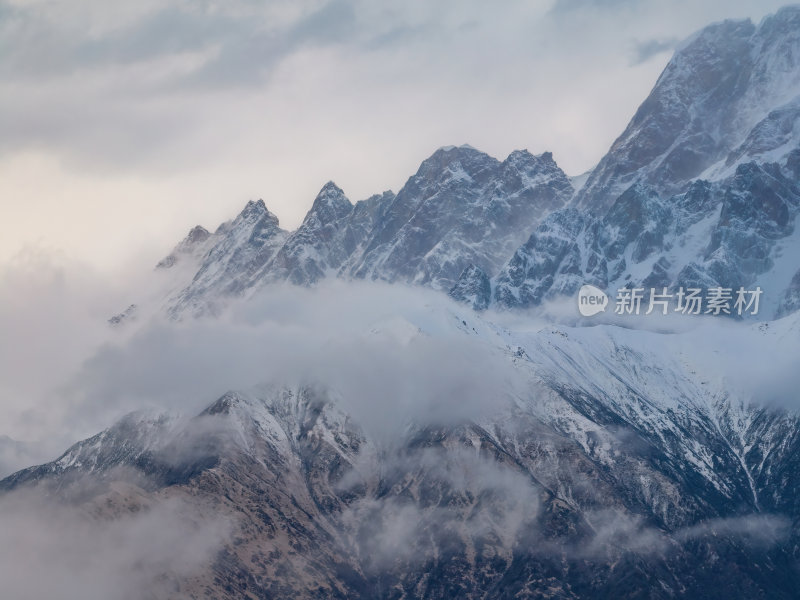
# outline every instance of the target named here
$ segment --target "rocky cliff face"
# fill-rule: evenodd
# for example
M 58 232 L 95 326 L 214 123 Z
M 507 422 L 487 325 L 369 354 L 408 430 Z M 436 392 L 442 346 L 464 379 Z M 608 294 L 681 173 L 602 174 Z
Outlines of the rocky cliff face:
M 545 300 L 574 295 L 584 282 L 613 292 L 623 287 L 668 288 L 673 291 L 680 287 L 749 289 L 759 285 L 769 293 L 765 306 L 766 316 L 773 317 L 778 300 L 791 285 L 792 271 L 786 273 L 787 247 L 793 247 L 798 235 L 795 226 L 800 200 L 798 182 L 787 169 L 787 165 L 746 163 L 739 166 L 733 176 L 718 182 L 695 180 L 683 194 L 662 198 L 652 187 L 639 183 L 632 186 L 617 198 L 603 218 L 590 217 L 578 209 L 564 209 L 551 214 L 495 277 L 493 303 L 501 307 L 533 307 Z
M 197 228 L 158 266 L 165 269 L 183 255 L 200 256 L 198 269 L 169 302 L 168 311 L 174 316 L 215 312 L 227 297 L 246 295 L 265 285 L 286 281 L 298 285 L 312 285 L 327 277 L 378 280 L 423 285 L 448 291 L 467 267 L 474 264 L 494 274 L 545 215 L 564 206 L 575 191 L 549 153 L 536 157 L 525 151 L 515 151 L 503 163 L 470 147 L 441 148 L 423 163 L 397 195 L 387 191 L 353 205 L 332 181 L 323 187 L 300 227 L 293 233 L 284 232 L 262 202 L 248 204 L 241 215 L 201 241 L 193 242 Z
M 564 205 L 573 191 L 568 179 L 548 153 L 535 157 L 524 151 L 513 153 L 502 163 L 470 147 L 441 149 L 422 164 L 416 175 L 410 179 L 387 209 L 381 223 L 351 273 L 357 277 L 420 284 L 448 290 L 468 265 L 472 263 L 488 272 L 495 272 L 509 252 L 521 242 L 520 232 L 532 227 L 546 214 Z
M 577 193 L 572 204 L 577 212 L 565 210 L 550 216 L 494 277 L 492 303 L 499 307 L 532 307 L 547 299 L 574 294 L 584 281 L 614 293 L 619 287 L 744 287 L 762 285 L 769 317 L 786 313 L 791 304 L 792 277 L 797 268 L 786 257 L 797 245 L 798 174 L 795 165 L 800 144 L 798 118 L 800 39 L 797 34 L 800 10 L 789 6 L 755 26 L 748 21 L 727 21 L 702 30 L 681 46 L 623 133 Z
M 687 184 L 697 177 L 717 178 L 731 173 L 739 163 L 751 161 L 776 161 L 798 146 L 798 132 L 795 128 L 800 80 L 798 66 L 800 9 L 787 6 L 755 27 L 750 21 L 728 21 L 707 27 L 688 40 L 680 47 L 627 127 L 595 169 L 576 199 L 579 206 L 608 208 L 629 185 L 641 182 L 653 187 L 659 194 L 668 195 L 685 191 Z
M 442 148 L 429 157 L 396 195 L 388 192 L 353 205 L 332 182 L 323 188 L 300 228 L 291 234 L 279 231 L 274 221 L 269 244 L 250 237 L 250 220 L 241 216 L 210 237 L 197 228 L 159 266 L 169 266 L 179 257 L 207 254 L 192 281 L 171 301 L 170 312 L 176 316 L 223 304 L 225 296 L 246 294 L 260 286 L 283 281 L 310 286 L 327 277 L 371 279 L 424 286 L 447 291 L 479 308 L 530 308 L 546 300 L 573 294 L 584 281 L 612 292 L 623 286 L 666 287 L 735 287 L 765 284 L 765 306 L 771 316 L 791 310 L 792 279 L 798 265 L 787 265 L 789 252 L 800 245 L 795 227 L 799 196 L 800 116 L 800 35 L 800 8 L 787 7 L 756 26 L 748 21 L 727 21 L 704 29 L 681 46 L 628 126 L 577 192 L 548 152 L 538 156 L 517 150 L 501 162 L 468 146 Z M 240 264 L 245 250 L 255 255 L 248 265 Z M 481 272 L 490 280 L 488 300 Z M 209 278 L 236 279 L 212 284 Z

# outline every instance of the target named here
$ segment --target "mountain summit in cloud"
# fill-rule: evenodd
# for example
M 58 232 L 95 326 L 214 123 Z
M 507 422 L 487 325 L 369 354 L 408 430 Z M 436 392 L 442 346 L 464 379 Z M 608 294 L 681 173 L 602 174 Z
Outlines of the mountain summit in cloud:
M 632 121 L 578 190 L 549 154 L 514 151 L 502 162 L 467 145 L 439 148 L 396 193 L 387 191 L 353 203 L 334 182 L 325 183 L 298 229 L 285 231 L 263 200 L 249 201 L 240 214 L 212 231 L 196 226 L 153 271 L 167 291 L 148 306 L 137 298 L 136 320 L 120 314 L 111 341 L 96 350 L 64 393 L 86 414 L 110 414 L 143 397 L 148 403 L 44 464 L 22 469 L 0 481 L 0 529 L 36 550 L 18 553 L 16 543 L 0 544 L 0 580 L 11 597 L 52 597 L 48 574 L 83 598 L 657 598 L 795 598 L 800 587 L 800 413 L 796 360 L 800 352 L 800 231 L 800 9 L 791 6 L 760 22 L 728 21 L 708 26 L 681 45 Z M 615 321 L 592 310 L 594 321 L 580 320 L 575 303 L 580 288 L 606 305 L 617 290 L 696 288 L 761 288 L 763 311 L 749 319 L 708 317 Z M 569 318 L 560 320 L 538 307 L 560 309 L 570 306 Z M 62 539 L 78 541 L 62 552 Z
M 167 303 L 172 316 L 218 311 L 228 297 L 246 296 L 266 285 L 284 281 L 309 286 L 329 277 L 397 282 L 440 289 L 481 308 L 529 308 L 560 297 L 574 295 L 584 282 L 611 290 L 624 286 L 663 287 L 761 287 L 769 290 L 765 305 L 771 316 L 785 314 L 795 306 L 797 265 L 787 264 L 796 236 L 794 224 L 800 200 L 796 164 L 800 155 L 800 79 L 796 56 L 800 55 L 799 7 L 786 7 L 756 26 L 749 21 L 727 21 L 709 26 L 682 43 L 628 126 L 577 191 L 548 151 L 538 156 L 516 150 L 501 162 L 467 145 L 443 147 L 425 160 L 397 194 L 387 192 L 353 205 L 332 181 L 323 187 L 300 227 L 290 234 L 279 230 L 276 219 L 269 218 L 262 233 L 253 232 L 253 215 L 267 210 L 264 204 L 248 205 L 240 216 L 203 241 L 199 269 Z M 160 264 L 165 265 L 186 251 L 186 240 Z

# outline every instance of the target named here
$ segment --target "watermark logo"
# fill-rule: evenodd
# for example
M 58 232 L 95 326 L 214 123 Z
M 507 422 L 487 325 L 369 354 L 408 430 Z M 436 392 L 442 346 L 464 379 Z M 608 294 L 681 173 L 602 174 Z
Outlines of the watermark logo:
M 587 317 L 592 316 L 604 311 L 609 303 L 609 299 L 604 291 L 592 285 L 586 284 L 580 288 L 578 295 L 578 308 L 581 315 Z
M 618 315 L 648 315 L 654 312 L 666 315 L 672 312 L 691 315 L 757 315 L 759 311 L 759 300 L 763 292 L 759 286 L 750 291 L 740 287 L 737 291 L 731 288 L 715 287 L 704 290 L 697 288 L 680 288 L 674 292 L 670 292 L 665 288 L 650 288 L 649 292 L 644 288 L 623 288 L 618 290 L 615 300 L 614 313 Z M 604 311 L 609 303 L 609 299 L 605 292 L 594 286 L 587 284 L 581 287 L 578 294 L 578 307 L 581 315 L 589 317 Z

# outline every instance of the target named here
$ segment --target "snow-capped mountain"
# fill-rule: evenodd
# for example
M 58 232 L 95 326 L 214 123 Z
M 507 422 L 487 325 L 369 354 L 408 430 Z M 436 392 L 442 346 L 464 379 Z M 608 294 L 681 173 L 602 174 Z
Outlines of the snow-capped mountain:
M 329 276 L 410 283 L 447 291 L 479 308 L 529 308 L 549 299 L 572 294 L 586 281 L 612 292 L 621 287 L 763 287 L 769 316 L 789 313 L 797 305 L 793 249 L 800 248 L 795 225 L 799 201 L 798 172 L 800 161 L 800 67 L 800 7 L 787 7 L 756 26 L 748 21 L 726 21 L 703 29 L 680 47 L 624 132 L 576 192 L 549 152 L 538 156 L 517 150 L 501 162 L 468 146 L 442 148 L 429 157 L 396 195 L 389 191 L 353 205 L 333 182 L 324 186 L 301 226 L 293 234 L 280 230 L 275 217 L 266 218 L 264 230 L 254 234 L 251 212 L 269 213 L 263 203 L 249 205 L 238 218 L 211 235 L 197 227 L 159 266 L 170 267 L 180 255 L 196 268 L 191 280 L 179 284 L 167 307 L 172 316 L 217 311 L 227 296 L 245 295 L 277 281 L 310 286 Z
M 272 261 L 264 268 L 263 281 L 287 281 L 300 285 L 312 284 L 329 275 L 335 275 L 348 259 L 358 248 L 374 225 L 383 203 L 391 201 L 394 195 L 390 192 L 369 199 L 354 206 L 332 181 L 323 187 L 298 230 L 291 235 Z
M 387 191 L 353 205 L 332 181 L 324 185 L 300 227 L 292 233 L 284 232 L 262 201 L 249 203 L 234 221 L 221 225 L 213 235 L 202 235 L 197 227 L 158 265 L 162 271 L 182 262 L 195 267 L 175 274 L 176 289 L 166 305 L 171 315 L 215 313 L 228 297 L 246 295 L 266 285 L 287 281 L 297 285 L 312 285 L 329 276 L 419 284 L 447 291 L 470 264 L 495 273 L 544 216 L 566 204 L 574 192 L 569 180 L 548 152 L 536 157 L 525 151 L 515 151 L 501 162 L 468 146 L 441 148 L 425 161 L 397 194 Z
M 680 46 L 649 96 L 576 195 L 570 207 L 550 215 L 498 273 L 490 273 L 492 295 L 476 304 L 510 308 L 535 306 L 545 300 L 575 293 L 583 282 L 614 292 L 623 287 L 664 288 L 763 288 L 766 316 L 787 314 L 796 308 L 796 251 L 800 246 L 800 232 L 795 228 L 800 197 L 797 163 L 800 158 L 800 36 L 800 7 L 786 7 L 757 26 L 747 21 L 728 21 L 706 28 Z
M 800 340 L 800 140 L 797 126 L 800 77 L 800 8 L 789 7 L 755 25 L 745 20 L 711 25 L 681 45 L 627 128 L 578 191 L 549 154 L 514 151 L 502 162 L 468 146 L 441 148 L 425 161 L 397 194 L 388 191 L 353 204 L 332 181 L 324 185 L 297 231 L 285 231 L 262 200 L 249 202 L 239 216 L 211 232 L 198 226 L 157 266 L 156 276 L 169 281 L 159 309 L 174 320 L 164 326 L 192 328 L 193 316 L 211 316 L 288 289 L 319 288 L 327 319 L 316 329 L 333 328 L 342 307 L 327 305 L 324 286 L 343 279 L 355 291 L 386 284 L 419 295 L 377 321 L 360 323 L 353 347 L 338 347 L 335 333 L 320 344 L 330 362 L 352 359 L 352 348 L 365 348 L 364 364 L 346 377 L 318 365 L 226 393 L 190 418 L 157 412 L 134 412 L 97 435 L 77 443 L 53 462 L 24 469 L 0 481 L 4 495 L 36 488 L 94 513 L 133 511 L 130 497 L 113 486 L 124 479 L 149 506 L 180 497 L 233 520 L 232 532 L 195 577 L 173 581 L 173 597 L 200 598 L 730 598 L 795 598 L 800 587 L 800 419 L 790 357 L 798 355 Z M 673 316 L 654 331 L 604 322 L 567 326 L 514 310 L 573 297 L 587 283 L 612 293 L 621 287 L 762 287 L 760 322 Z M 389 349 L 387 364 L 407 378 L 390 380 L 371 362 L 375 339 Z M 431 371 L 402 371 L 400 357 L 411 356 Z M 114 320 L 147 328 L 130 309 Z
M 732 289 L 761 287 L 765 294 L 762 313 L 771 318 L 778 311 L 785 314 L 793 277 L 798 267 L 795 249 L 799 247 L 800 233 L 795 226 L 800 205 L 800 187 L 786 160 L 783 164 L 750 162 L 740 165 L 732 177 L 716 182 L 695 179 L 684 193 L 664 198 L 648 185 L 641 183 L 634 184 L 618 197 L 602 218 L 594 217 L 579 209 L 569 208 L 554 212 L 542 223 L 493 280 L 491 300 L 483 299 L 484 306 L 492 302 L 501 307 L 528 307 L 565 295 L 574 295 L 583 283 L 590 283 L 613 293 L 622 287 L 708 289 L 719 286 Z M 795 150 L 788 158 L 793 160 L 800 150 Z
M 188 254 L 187 258 L 199 259 L 199 264 L 188 285 L 174 294 L 169 300 L 168 310 L 171 314 L 217 312 L 226 297 L 238 295 L 252 286 L 255 278 L 269 261 L 275 256 L 290 235 L 280 228 L 278 218 L 268 210 L 262 200 L 248 202 L 243 211 L 232 221 L 224 223 L 211 235 L 192 245 L 196 250 Z M 170 257 L 180 253 L 181 246 L 185 248 L 192 232 L 166 259 L 158 263 L 163 268 L 174 268 L 175 264 Z M 179 283 L 181 277 L 187 270 L 177 276 Z
M 705 28 L 682 44 L 627 127 L 592 173 L 576 200 L 581 207 L 607 208 L 633 183 L 643 183 L 653 187 L 659 194 L 667 196 L 685 191 L 688 183 L 699 177 L 715 180 L 731 175 L 738 165 L 747 162 L 779 162 L 800 143 L 800 128 L 795 128 L 800 87 L 800 7 L 791 5 L 766 18 L 756 27 L 750 20 L 721 22 Z
M 438 306 L 410 307 L 403 319 L 414 334 L 397 340 L 410 352 L 418 352 L 430 341 L 453 336 L 457 343 L 481 347 L 488 364 L 499 358 L 519 384 L 499 387 L 485 401 L 488 410 L 468 419 L 426 416 L 424 411 L 398 425 L 394 441 L 375 435 L 364 416 L 344 396 L 326 385 L 273 384 L 226 394 L 190 420 L 149 413 L 132 414 L 99 435 L 77 444 L 52 463 L 20 471 L 0 483 L 7 492 L 35 485 L 75 501 L 93 503 L 91 489 L 114 507 L 104 492 L 118 479 L 133 480 L 152 502 L 181 496 L 212 503 L 215 511 L 236 518 L 233 534 L 197 580 L 182 588 L 185 597 L 265 597 L 287 593 L 295 597 L 575 597 L 620 596 L 689 597 L 742 594 L 792 598 L 800 578 L 796 567 L 800 434 L 798 414 L 753 403 L 760 399 L 731 391 L 726 373 L 703 362 L 699 348 L 714 328 L 676 334 L 652 333 L 612 327 L 556 327 L 532 323 L 527 330 L 508 331 L 465 309 L 447 308 L 443 301 Z M 773 346 L 796 353 L 800 323 L 796 315 L 765 328 L 740 326 L 727 342 L 752 342 L 754 353 Z M 393 336 L 397 326 L 374 326 L 364 335 Z
M 535 225 L 543 216 L 565 204 L 573 192 L 570 182 L 548 152 L 536 157 L 525 151 L 514 151 L 502 163 L 471 147 L 443 148 L 426 160 L 389 205 L 360 257 L 355 260 L 350 272 L 355 277 L 412 283 L 448 290 L 467 266 L 472 263 L 485 270 L 494 271 L 520 242 L 520 232 Z

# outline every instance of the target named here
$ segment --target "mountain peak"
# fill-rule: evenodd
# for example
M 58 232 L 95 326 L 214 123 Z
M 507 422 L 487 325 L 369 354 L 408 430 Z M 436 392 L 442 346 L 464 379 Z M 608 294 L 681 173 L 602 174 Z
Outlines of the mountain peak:
M 435 153 L 442 152 L 450 152 L 462 150 L 480 152 L 469 144 L 465 144 L 457 145 L 450 145 L 442 146 L 437 149 Z
M 279 225 L 279 218 L 268 210 L 263 199 L 248 201 L 244 208 L 234 221 L 234 226 L 242 224 L 252 224 L 265 217 L 276 229 Z
M 188 245 L 193 245 L 197 243 L 205 241 L 211 234 L 207 229 L 200 225 L 197 225 L 191 229 L 184 240 L 184 243 Z
M 316 219 L 324 224 L 336 221 L 348 215 L 353 210 L 353 205 L 342 190 L 333 181 L 329 181 L 322 188 L 316 197 L 310 210 L 306 216 L 304 223 L 308 223 L 310 219 Z
M 242 214 L 248 213 L 267 212 L 267 208 L 262 198 L 257 200 L 249 200 L 243 209 Z
M 329 180 L 321 189 L 319 193 L 318 192 L 318 197 L 328 194 L 344 195 L 343 191 L 333 180 Z
M 684 192 L 691 181 L 699 177 L 718 180 L 731 175 L 735 166 L 725 164 L 731 153 L 754 133 L 758 135 L 745 146 L 736 160 L 743 161 L 768 154 L 772 161 L 782 158 L 780 154 L 770 155 L 771 151 L 791 148 L 788 136 L 763 135 L 765 131 L 776 131 L 783 125 L 770 121 L 770 114 L 795 99 L 800 89 L 800 71 L 797 60 L 800 55 L 800 6 L 788 7 L 764 19 L 757 27 L 749 20 L 727 20 L 709 25 L 691 36 L 679 46 L 648 96 L 638 109 L 623 133 L 613 144 L 576 197 L 579 206 L 605 209 L 634 182 L 643 181 L 654 186 L 659 193 L 669 195 Z M 791 114 L 771 118 L 785 121 Z
M 504 161 L 505 164 L 517 166 L 522 165 L 541 166 L 545 166 L 549 168 L 557 167 L 557 164 L 553 157 L 552 152 L 546 151 L 539 155 L 535 155 L 531 153 L 526 149 L 512 151 Z
M 749 37 L 755 31 L 756 27 L 750 19 L 727 19 L 707 25 L 690 36 L 677 46 L 675 52 L 676 57 L 689 48 L 698 44 L 713 44 L 726 43 L 733 37 Z
M 460 146 L 448 146 L 439 148 L 428 158 L 421 163 L 415 177 L 421 180 L 447 182 L 455 180 L 467 182 L 486 169 L 495 167 L 500 164 L 498 160 L 485 153 L 465 144 Z
M 438 148 L 427 160 L 437 159 L 441 161 L 448 161 L 457 160 L 462 157 L 473 156 L 488 157 L 489 155 L 467 144 L 463 144 L 459 146 L 451 145 Z
M 169 255 L 160 261 L 156 266 L 157 269 L 167 269 L 172 267 L 179 261 L 181 256 L 186 255 L 191 255 L 196 251 L 208 240 L 211 235 L 209 231 L 200 225 L 197 225 L 191 229 L 187 235 L 173 250 Z

